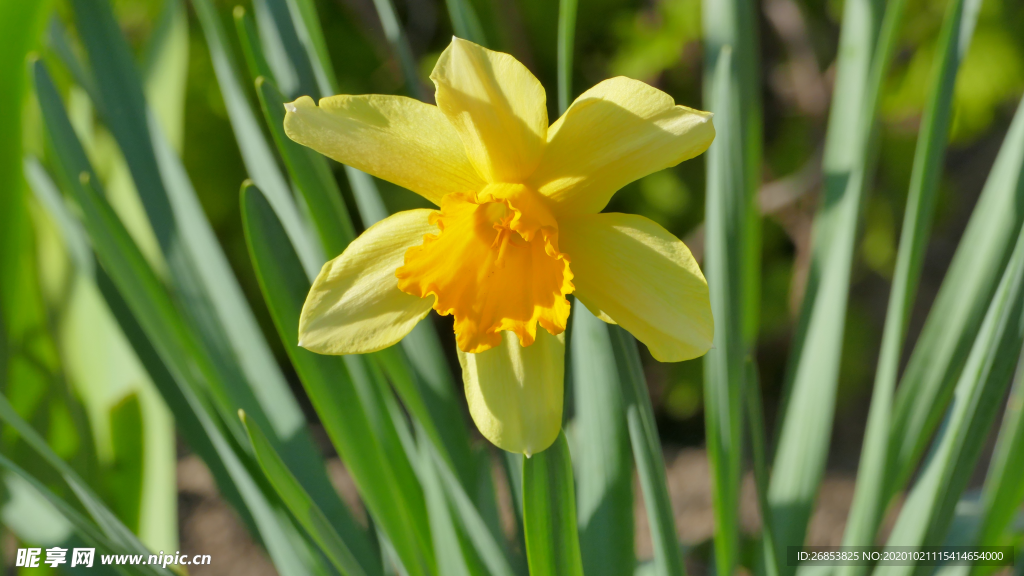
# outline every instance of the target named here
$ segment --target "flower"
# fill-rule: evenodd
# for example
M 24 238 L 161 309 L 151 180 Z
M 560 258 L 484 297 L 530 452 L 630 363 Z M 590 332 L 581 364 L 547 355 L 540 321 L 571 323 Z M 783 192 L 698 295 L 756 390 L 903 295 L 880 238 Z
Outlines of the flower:
M 685 244 L 648 218 L 601 211 L 615 192 L 630 182 L 703 153 L 715 137 L 711 114 L 676 105 L 670 96 L 642 82 L 621 77 L 603 81 L 583 94 L 549 127 L 545 92 L 539 81 L 514 57 L 454 37 L 430 75 L 436 87 L 436 106 L 399 96 L 341 95 L 319 100 L 303 97 L 286 105 L 285 131 L 291 139 L 343 163 L 414 191 L 440 207 L 399 212 L 370 227 L 319 272 L 301 312 L 299 341 L 306 349 L 325 354 L 371 353 L 399 342 L 432 308 L 442 315 L 452 315 L 470 413 L 482 434 L 499 447 L 528 456 L 550 447 L 561 427 L 564 363 L 564 332 L 570 312 L 570 292 L 599 318 L 631 331 L 659 361 L 679 361 L 702 356 L 712 344 L 713 324 L 706 281 Z

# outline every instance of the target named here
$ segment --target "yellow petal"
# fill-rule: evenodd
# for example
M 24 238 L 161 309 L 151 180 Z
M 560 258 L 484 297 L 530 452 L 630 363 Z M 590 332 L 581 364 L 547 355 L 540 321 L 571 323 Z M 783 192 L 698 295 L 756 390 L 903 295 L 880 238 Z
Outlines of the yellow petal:
M 571 259 L 577 298 L 596 315 L 609 317 L 648 346 L 655 359 L 664 362 L 681 361 L 701 356 L 711 347 L 714 329 L 707 284 L 689 249 L 679 239 L 651 220 L 635 215 L 608 213 L 565 218 L 559 221 L 560 247 Z
M 333 159 L 413 191 L 438 204 L 446 193 L 478 191 L 485 185 L 467 157 L 458 135 L 437 107 L 404 97 L 380 95 L 339 95 L 321 99 L 318 107 L 308 95 L 286 105 L 285 132 L 295 142 L 311 148 Z
M 715 134 L 710 113 L 676 105 L 669 95 L 642 82 L 621 77 L 601 82 L 577 98 L 566 112 L 548 130 L 545 152 L 537 169 L 528 181 L 529 185 L 551 199 L 556 215 L 587 214 L 601 212 L 615 192 L 628 183 L 701 154 L 710 146 Z
M 310 290 L 301 313 L 299 325 L 299 344 L 309 350 L 324 354 L 358 354 L 376 351 L 397 343 L 428 313 L 433 303 L 433 298 L 417 298 L 399 290 L 394 272 L 402 263 L 407 248 L 422 243 L 424 235 L 438 229 L 429 222 L 431 210 L 419 209 L 396 213 L 372 226 L 350 244 L 340 256 L 325 264 Z
M 564 378 L 564 335 L 553 336 L 544 331 L 538 331 L 536 341 L 530 346 L 522 347 L 513 333 L 502 333 L 503 343 L 485 352 L 474 354 L 458 351 L 470 413 L 479 430 L 490 441 L 504 450 L 529 456 L 548 448 L 555 440 L 561 427 Z
M 449 119 L 461 138 L 469 157 L 481 175 L 490 182 L 520 182 L 534 170 L 542 152 L 548 125 L 545 91 L 540 83 L 526 67 L 510 55 L 492 51 L 457 37 L 441 55 L 430 77 L 436 87 L 435 99 L 439 108 Z

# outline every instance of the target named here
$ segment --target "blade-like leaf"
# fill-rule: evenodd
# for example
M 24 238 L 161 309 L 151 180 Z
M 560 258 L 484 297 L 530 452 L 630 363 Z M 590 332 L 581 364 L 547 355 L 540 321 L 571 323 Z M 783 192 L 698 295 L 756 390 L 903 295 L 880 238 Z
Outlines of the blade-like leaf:
M 745 401 L 748 420 L 753 470 L 758 502 L 762 518 L 762 548 L 765 576 L 778 576 L 781 572 L 774 530 L 774 523 L 771 515 L 772 511 L 768 501 L 768 493 L 769 479 L 765 443 L 767 432 L 764 422 L 764 413 L 757 367 L 753 360 L 748 359 L 747 364 L 745 387 Z
M 384 32 L 393 52 L 396 56 L 406 85 L 406 89 L 411 97 L 424 101 L 425 92 L 419 78 L 416 63 L 407 39 L 391 0 L 373 0 L 377 13 L 382 25 Z
M 591 576 L 616 576 L 629 573 L 635 564 L 634 541 L 632 470 L 628 430 L 618 371 L 607 324 L 597 318 L 584 306 L 577 303 L 573 310 L 573 332 L 571 341 L 572 383 L 575 390 L 575 417 L 572 431 L 577 442 L 573 462 L 575 466 L 580 543 L 585 573 Z
M 315 354 L 297 346 L 295 336 L 298 332 L 299 313 L 310 286 L 274 210 L 254 185 L 246 183 L 242 190 L 243 222 L 253 264 L 271 314 L 285 348 L 330 438 L 344 461 L 376 523 L 385 531 L 409 574 L 422 575 L 432 574 L 434 563 L 424 500 L 410 463 L 399 441 L 394 421 L 389 417 L 372 374 L 377 369 L 360 356 L 337 357 Z M 357 556 L 361 552 L 346 537 Z
M 265 436 L 255 423 L 246 419 L 244 412 L 240 410 L 239 415 L 249 435 L 250 441 L 261 468 L 276 491 L 298 522 L 316 543 L 336 568 L 343 574 L 350 576 L 363 576 L 367 574 L 380 574 L 379 565 L 362 566 L 346 542 L 335 530 L 325 515 L 288 469 Z M 366 560 L 372 559 L 366 538 L 357 530 L 353 530 L 348 536 L 354 544 L 364 547 L 363 553 Z
M 523 461 L 523 510 L 527 557 L 531 576 L 582 576 L 583 572 L 577 529 L 572 464 L 564 433 L 560 432 L 554 444 L 546 450 Z
M 0 419 L 16 430 L 18 434 L 43 461 L 60 475 L 99 528 L 100 533 L 114 545 L 137 554 L 148 554 L 148 550 L 126 526 L 105 505 L 102 500 L 80 476 L 51 449 L 43 438 L 26 422 L 18 415 L 5 396 L 0 395 Z M 32 477 L 21 472 L 13 463 L 9 463 L 8 469 L 20 475 L 25 479 L 33 483 Z M 75 523 L 76 519 L 65 515 L 68 519 Z M 156 566 L 151 570 L 158 573 Z
M 958 502 L 971 477 L 992 426 L 1024 344 L 1024 230 L 1022 230 L 987 312 L 957 385 L 953 402 L 924 470 L 908 497 L 888 541 L 889 546 L 941 545 L 950 526 Z M 885 576 L 907 575 L 924 572 L 911 565 L 901 566 L 880 566 L 877 572 Z
M 256 81 L 256 88 L 268 126 L 276 144 L 284 159 L 290 176 L 304 198 L 325 253 L 333 257 L 341 253 L 355 236 L 350 216 L 344 204 L 341 192 L 325 158 L 317 153 L 292 141 L 284 132 L 285 101 L 283 96 L 269 80 L 259 77 Z M 257 46 L 252 46 L 253 52 L 257 51 Z
M 462 524 L 479 557 L 485 564 L 491 576 L 512 576 L 517 573 L 510 565 L 501 547 L 500 540 L 496 538 L 469 495 L 461 487 L 458 480 L 450 468 L 444 464 L 436 450 L 431 453 L 436 463 L 437 472 L 443 481 L 442 485 L 446 491 L 453 506 L 458 510 Z
M 275 76 L 259 43 L 258 33 L 252 18 L 243 6 L 236 6 L 233 12 L 236 31 L 243 51 L 243 55 L 252 78 L 262 77 L 276 84 Z
M 634 337 L 619 326 L 608 326 L 625 406 L 632 449 L 643 493 L 654 550 L 654 575 L 659 576 L 678 576 L 686 574 L 680 551 L 672 506 L 666 482 L 666 472 L 659 438 L 650 398 L 645 382 L 641 361 Z
M 560 0 L 559 5 L 558 33 L 557 42 L 558 105 L 560 114 L 566 111 L 572 99 L 572 85 L 574 42 L 576 23 L 576 16 L 578 0 Z
M 862 450 L 854 500 L 844 536 L 843 545 L 860 546 L 872 544 L 890 495 L 886 491 L 888 451 L 893 398 L 908 318 L 920 276 L 945 153 L 950 122 L 953 93 L 957 71 L 970 43 L 980 0 L 953 0 L 950 4 L 939 40 L 934 78 L 918 141 L 910 187 L 883 334 L 870 410 Z M 838 572 L 844 576 L 865 574 L 867 566 L 842 566 Z
M 825 196 L 814 222 L 811 268 L 787 382 L 786 398 L 769 493 L 778 546 L 802 544 L 811 510 L 823 475 L 831 435 L 854 248 L 863 199 L 874 165 L 873 147 L 875 118 L 884 77 L 895 48 L 906 0 L 895 0 L 886 4 L 884 21 L 879 32 L 882 3 L 876 0 L 851 0 L 845 4 L 836 83 L 824 153 Z M 787 574 L 794 569 L 785 565 Z
M 1008 259 L 1017 233 L 1024 221 L 1024 148 L 1024 99 L 1022 99 L 935 300 L 897 390 L 890 437 L 889 494 L 893 494 L 904 486 L 915 469 L 935 429 L 941 420 L 991 297 Z
M 148 551 L 144 550 L 140 551 L 132 547 L 125 546 L 105 536 L 99 526 L 89 520 L 82 515 L 72 506 L 57 496 L 41 482 L 5 456 L 0 455 L 0 466 L 24 480 L 59 512 L 73 527 L 84 542 L 96 548 L 100 555 L 104 552 L 124 555 L 128 554 L 135 555 L 143 553 L 148 556 Z M 138 574 L 170 576 L 174 573 L 158 565 L 146 565 L 122 566 L 123 573 L 132 574 Z
M 741 259 L 740 270 L 743 276 L 740 285 L 742 307 L 741 324 L 745 341 L 749 347 L 756 340 L 759 322 L 761 250 L 761 214 L 754 206 L 754 200 L 761 183 L 760 179 L 763 142 L 763 130 L 758 27 L 758 4 L 751 0 L 707 0 L 702 3 L 701 15 L 704 38 L 704 100 L 711 109 L 714 105 L 715 78 L 719 75 L 718 66 L 722 50 L 728 46 L 733 54 L 730 66 L 731 90 L 729 97 L 738 109 L 735 131 L 742 142 L 735 145 L 736 172 L 732 177 L 745 193 L 739 216 L 744 222 L 741 233 L 731 241 L 736 244 L 737 257 Z
M 317 459 L 316 450 L 304 426 L 303 416 L 244 297 L 180 161 L 147 108 L 134 61 L 106 0 L 75 0 L 74 7 L 79 29 L 91 60 L 105 63 L 95 69 L 97 90 L 105 105 L 107 123 L 120 145 L 163 253 L 173 270 L 172 278 L 185 305 L 184 310 L 199 328 L 204 347 L 215 352 L 209 356 L 220 377 L 208 380 L 222 409 L 229 415 L 240 406 L 266 424 L 278 446 L 288 445 L 288 461 L 309 490 L 328 503 L 332 499 L 341 505 L 323 469 L 306 464 Z M 68 179 L 77 179 L 79 172 L 92 172 L 83 156 L 67 155 L 83 159 L 69 167 Z M 245 439 L 239 425 L 233 423 L 234 433 L 240 442 Z M 322 256 L 314 263 L 317 269 L 322 262 Z
M 482 26 L 472 5 L 470 0 L 446 0 L 446 5 L 454 32 L 456 36 L 484 46 L 488 46 Z
M 714 345 L 704 357 L 704 392 L 707 452 L 712 476 L 712 494 L 716 531 L 714 542 L 717 570 L 724 575 L 732 573 L 739 557 L 739 496 L 742 459 L 742 393 L 744 385 L 745 342 L 743 333 L 742 266 L 748 196 L 743 183 L 743 140 L 740 88 L 737 82 L 738 73 L 730 46 L 720 49 L 714 75 L 710 109 L 715 115 L 716 139 L 707 152 L 707 180 L 704 271 L 708 281 L 714 322 Z
M 1004 544 L 1014 517 L 1024 500 L 1024 462 L 1024 363 L 1018 360 L 1017 374 L 1007 404 L 999 434 L 981 495 L 982 517 L 974 543 L 981 546 Z M 995 569 L 986 569 L 980 566 L 975 569 L 975 574 L 992 573 Z
M 322 92 L 311 63 L 307 57 L 302 43 L 299 38 L 291 11 L 285 0 L 254 0 L 253 5 L 259 36 L 269 64 L 276 78 L 281 81 L 281 88 L 293 99 L 302 95 L 308 95 L 315 99 L 329 94 Z
M 246 465 L 232 443 L 235 434 L 226 428 L 217 409 L 209 400 L 207 385 L 216 381 L 219 376 L 197 338 L 183 321 L 161 283 L 107 202 L 92 184 L 92 171 L 45 67 L 37 61 L 33 68 L 37 94 L 46 127 L 69 191 L 80 209 L 82 221 L 105 272 L 97 276 L 97 282 L 126 335 L 170 407 L 186 418 L 196 417 L 197 445 L 211 444 L 214 450 L 207 461 L 214 470 L 222 466 L 230 478 L 275 562 L 282 570 L 295 575 L 307 574 L 308 563 L 301 560 L 294 547 L 298 541 L 290 539 L 294 530 L 287 518 L 274 509 L 249 474 Z M 112 294 L 118 294 L 127 306 L 123 306 Z M 172 381 L 177 387 L 166 386 Z
M 325 259 L 323 252 L 318 247 L 313 236 L 306 228 L 289 189 L 246 96 L 234 58 L 227 45 L 227 37 L 216 10 L 210 0 L 194 0 L 193 4 L 209 48 L 214 70 L 247 172 L 266 195 L 284 223 L 290 239 L 297 246 L 305 271 L 315 277 Z

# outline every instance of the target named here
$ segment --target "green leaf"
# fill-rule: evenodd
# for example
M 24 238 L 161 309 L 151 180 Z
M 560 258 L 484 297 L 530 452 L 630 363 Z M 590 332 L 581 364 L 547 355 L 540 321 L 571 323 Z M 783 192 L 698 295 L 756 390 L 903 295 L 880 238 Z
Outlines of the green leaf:
M 50 385 L 50 372 L 59 366 L 57 348 L 49 333 L 49 320 L 40 287 L 35 242 L 22 173 L 23 114 L 28 85 L 25 65 L 26 55 L 37 46 L 53 3 L 48 1 L 33 2 L 0 2 L 0 57 L 5 64 L 0 67 L 0 191 L 0 389 L 10 397 L 17 408 L 27 414 L 42 400 Z
M 152 222 L 164 219 L 153 226 L 170 265 L 183 307 L 199 329 L 202 344 L 213 352 L 210 359 L 219 376 L 211 381 L 221 408 L 227 415 L 242 407 L 271 434 L 271 438 L 303 485 L 331 510 L 341 505 L 305 425 L 304 417 L 268 345 L 210 225 L 180 161 L 154 123 L 147 121 L 147 109 L 127 43 L 120 33 L 107 0 L 73 0 L 79 30 L 91 59 L 111 64 L 95 68 L 98 88 L 109 110 L 119 110 L 107 118 L 122 150 Z M 304 265 L 318 271 L 324 260 L 318 245 L 313 244 L 316 254 L 309 254 Z M 233 417 L 228 417 L 238 439 L 244 443 L 244 433 Z M 304 227 L 296 215 L 292 224 L 292 238 L 306 237 L 293 231 Z
M 58 473 L 99 528 L 99 532 L 115 546 L 135 554 L 148 554 L 148 550 L 122 522 L 105 505 L 102 500 L 82 478 L 50 448 L 42 437 L 26 422 L 17 414 L 5 396 L 0 395 L 0 419 L 15 429 L 33 451 L 42 458 L 46 465 Z M 0 460 L 10 471 L 14 472 L 35 485 L 37 481 L 4 457 L 0 456 Z M 78 520 L 61 511 L 74 524 L 79 524 Z M 161 572 L 154 566 L 151 571 L 155 573 Z M 51 500 L 60 510 L 62 506 Z
M 195 0 L 193 3 L 209 48 L 214 70 L 247 172 L 264 193 L 279 214 L 292 242 L 296 245 L 306 272 L 314 277 L 325 260 L 324 254 L 317 245 L 314 237 L 308 231 L 296 205 L 287 183 L 281 172 L 246 96 L 233 56 L 227 45 L 227 37 L 217 12 L 210 0 Z
M 575 416 L 572 429 L 575 451 L 576 486 L 580 540 L 584 572 L 590 576 L 617 576 L 630 573 L 635 564 L 633 506 L 633 474 L 628 431 L 618 371 L 607 324 L 597 318 L 584 306 L 577 302 L 572 312 L 573 331 L 571 340 L 572 382 L 575 392 Z
M 193 448 L 210 445 L 207 462 L 215 472 L 221 467 L 231 479 L 231 485 L 221 485 L 223 490 L 233 485 L 245 505 L 241 509 L 250 515 L 277 566 L 289 574 L 306 574 L 308 566 L 295 551 L 294 528 L 285 515 L 274 509 L 249 474 L 242 456 L 235 451 L 234 436 L 208 395 L 219 375 L 194 334 L 182 319 L 163 286 L 109 205 L 92 184 L 91 169 L 50 77 L 41 63 L 36 61 L 33 68 L 37 94 L 48 133 L 64 176 L 63 180 L 81 212 L 81 218 L 104 269 L 97 277 L 98 284 L 119 323 L 168 404 L 194 433 Z M 188 426 L 193 417 L 197 426 Z
M 743 446 L 743 401 L 745 357 L 757 338 L 760 295 L 760 213 L 754 202 L 760 185 L 762 136 L 757 8 L 751 0 L 702 1 L 705 63 L 704 84 L 704 106 L 715 114 L 716 139 L 707 153 L 707 190 L 705 206 L 705 252 L 704 269 L 707 276 L 715 325 L 715 346 L 704 356 L 704 392 L 707 447 L 712 479 L 712 499 L 716 530 L 714 545 L 716 569 L 721 575 L 734 573 L 740 553 L 739 507 Z
M 253 6 L 258 27 L 258 31 L 268 63 L 285 92 L 293 99 L 302 95 L 309 95 L 315 99 L 329 94 L 322 91 L 298 34 L 291 10 L 285 0 L 254 0 Z
M 413 418 L 421 425 L 426 436 L 433 444 L 446 465 L 455 473 L 463 490 L 467 491 L 475 485 L 476 474 L 470 449 L 468 431 L 464 424 L 464 418 L 450 391 L 455 387 L 445 366 L 444 380 L 431 387 L 419 374 L 426 370 L 414 371 L 410 361 L 400 348 L 392 347 L 375 353 L 371 356 L 387 376 Z M 429 354 L 428 359 L 443 359 L 443 352 L 439 349 L 435 351 L 422 350 Z M 420 342 L 422 348 L 428 346 L 429 342 Z M 404 343 L 402 348 L 410 348 Z
M 72 526 L 85 543 L 97 548 L 97 552 L 101 554 L 105 552 L 122 555 L 140 555 L 148 556 L 149 551 L 131 546 L 127 546 L 105 535 L 103 530 L 95 523 L 91 522 L 80 513 L 72 506 L 57 496 L 41 482 L 5 456 L 0 455 L 0 466 L 19 477 L 29 485 L 61 514 Z M 128 574 L 143 574 L 167 576 L 171 576 L 173 572 L 157 565 L 145 565 L 123 566 L 122 570 Z
M 746 363 L 745 400 L 749 425 L 749 433 L 754 477 L 758 503 L 762 518 L 762 531 L 761 536 L 763 543 L 761 549 L 766 576 L 779 576 L 781 571 L 771 509 L 768 499 L 769 480 L 765 442 L 767 431 L 764 422 L 764 413 L 757 367 L 753 360 L 749 358 Z
M 742 275 L 740 286 L 742 309 L 741 319 L 744 339 L 748 346 L 752 346 L 757 337 L 759 323 L 761 250 L 761 212 L 755 208 L 756 196 L 761 185 L 761 167 L 763 139 L 759 29 L 757 3 L 752 0 L 706 0 L 702 2 L 701 15 L 704 40 L 704 102 L 712 112 L 720 98 L 715 97 L 716 79 L 720 74 L 718 67 L 722 50 L 727 47 L 734 53 L 729 67 L 731 80 L 730 101 L 736 107 L 733 131 L 739 142 L 732 145 L 736 172 L 731 176 L 737 187 L 746 193 L 737 217 L 745 222 L 733 240 Z
M 321 93 L 330 95 L 339 93 L 338 85 L 330 58 L 322 28 L 319 21 L 315 4 L 313 0 L 287 0 L 290 12 L 293 18 L 297 34 L 311 62 Z
M 835 408 L 835 400 L 856 235 L 867 184 L 873 174 L 875 121 L 882 84 L 894 51 L 906 0 L 895 0 L 886 4 L 884 20 L 879 30 L 882 3 L 875 0 L 849 0 L 845 5 L 836 81 L 823 161 L 825 177 L 824 199 L 815 218 L 812 236 L 812 261 L 786 388 L 783 416 L 769 492 L 778 546 L 803 542 L 811 511 L 825 468 Z M 786 566 L 787 574 L 794 568 Z
M 1019 360 L 1014 384 L 1009 397 L 981 496 L 981 521 L 974 544 L 981 545 L 1003 545 L 1015 514 L 1019 511 L 1024 500 L 1024 460 L 1024 366 Z
M 559 5 L 557 48 L 557 65 L 558 99 L 559 114 L 563 114 L 570 105 L 572 98 L 572 86 L 574 43 L 578 0 L 560 0 Z
M 299 313 L 310 285 L 273 209 L 255 186 L 247 182 L 243 187 L 241 195 L 244 225 L 251 258 L 266 301 L 285 348 L 332 442 L 348 468 L 373 518 L 389 537 L 409 574 L 432 574 L 434 562 L 424 500 L 410 463 L 399 440 L 395 424 L 387 412 L 377 384 L 373 382 L 375 368 L 360 356 L 335 357 L 315 354 L 297 346 L 295 336 L 298 332 Z M 362 547 L 352 546 L 350 537 L 345 536 L 357 557 Z M 365 566 L 369 563 L 361 558 L 360 563 Z
M 888 541 L 888 546 L 914 546 L 942 544 L 954 515 L 956 506 L 974 471 L 975 465 L 985 444 L 1024 344 L 1024 230 L 1022 230 L 981 326 L 957 385 L 954 398 L 943 427 L 919 478 L 906 500 Z M 919 573 L 914 566 L 879 566 L 878 573 L 888 576 Z
M 470 1 L 471 0 L 445 0 L 446 5 L 454 32 L 457 37 L 474 42 L 485 47 L 489 46 L 479 19 Z
M 143 52 L 141 68 L 147 100 L 174 149 L 179 153 L 183 150 L 185 126 L 185 100 L 187 87 L 189 52 L 189 34 L 187 10 L 181 0 L 165 0 L 163 8 Z
M 267 124 L 287 167 L 290 176 L 304 198 L 324 252 L 332 257 L 340 254 L 356 235 L 337 183 L 325 158 L 312 150 L 293 142 L 284 132 L 285 101 L 283 96 L 269 80 L 257 77 L 256 88 Z M 252 50 L 258 53 L 258 47 L 252 46 Z
M 262 77 L 276 84 L 275 76 L 259 43 L 258 33 L 252 18 L 243 6 L 234 7 L 233 14 L 237 34 L 243 51 L 243 55 L 252 78 Z
M 848 546 L 871 545 L 891 495 L 886 492 L 888 453 L 893 399 L 907 324 L 919 281 L 941 174 L 951 119 L 952 98 L 957 71 L 971 40 L 980 0 L 954 0 L 949 3 L 938 46 L 933 83 L 919 135 L 884 330 L 858 473 L 858 480 L 843 543 Z M 838 571 L 844 576 L 853 576 L 866 573 L 866 566 L 843 566 Z
M 117 516 L 134 532 L 138 532 L 142 492 L 144 453 L 143 439 L 144 429 L 139 397 L 136 393 L 130 393 L 110 411 L 110 432 L 113 443 L 113 459 L 111 468 L 103 473 L 104 483 Z
M 1024 214 L 1017 208 L 1024 199 L 1024 99 L 1022 99 L 939 290 L 897 390 L 890 437 L 889 494 L 893 494 L 904 486 L 917 467 L 931 437 L 942 418 L 996 285 L 1009 257 L 1012 245 L 1024 219 Z
M 546 450 L 524 460 L 523 477 L 524 525 L 527 557 L 531 576 L 582 576 L 583 572 L 577 529 L 572 464 L 564 433 L 560 432 L 554 444 Z
M 470 540 L 479 556 L 492 576 L 512 576 L 517 573 L 510 565 L 500 543 L 500 539 L 496 538 L 492 530 L 481 514 L 473 500 L 462 488 L 452 469 L 445 465 L 437 451 L 433 450 L 431 454 L 436 464 L 436 470 L 442 481 L 442 485 L 448 496 L 449 500 L 458 512 L 466 537 Z
M 362 566 L 345 541 L 336 531 L 324 513 L 292 474 L 255 422 L 247 420 L 245 413 L 240 410 L 239 415 L 248 433 L 253 450 L 265 475 L 297 521 L 316 543 L 336 568 L 343 574 L 350 576 L 363 576 L 367 574 L 381 574 L 381 567 L 376 564 Z M 354 530 L 349 536 L 355 544 L 363 547 L 362 554 L 365 561 L 373 559 L 365 535 Z
M 411 97 L 421 100 L 425 100 L 425 91 L 420 81 L 416 62 L 405 34 L 391 0 L 373 0 L 374 5 L 388 41 L 401 69 L 407 90 Z
M 720 49 L 714 75 L 710 109 L 715 115 L 716 139 L 707 152 L 707 180 L 704 270 L 708 283 L 714 320 L 714 345 L 704 357 L 704 393 L 707 448 L 712 478 L 712 497 L 716 531 L 714 543 L 717 570 L 723 574 L 732 574 L 739 559 L 739 498 L 742 463 L 743 402 L 745 345 L 743 330 L 743 254 L 748 205 L 743 179 L 743 139 L 740 90 L 737 80 L 738 72 L 730 45 Z
M 654 552 L 654 564 L 653 573 L 657 576 L 677 576 L 685 574 L 674 518 L 673 510 L 666 482 L 666 472 L 659 438 L 650 398 L 645 382 L 642 365 L 636 342 L 633 336 L 617 325 L 609 325 L 609 330 L 625 406 L 632 449 L 639 477 L 650 527 Z

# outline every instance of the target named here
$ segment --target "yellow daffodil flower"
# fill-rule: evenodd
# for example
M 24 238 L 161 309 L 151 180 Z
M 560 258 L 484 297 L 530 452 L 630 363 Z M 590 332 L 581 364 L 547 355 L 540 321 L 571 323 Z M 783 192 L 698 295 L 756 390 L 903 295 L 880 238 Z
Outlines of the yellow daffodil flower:
M 687 247 L 661 226 L 642 216 L 601 212 L 615 192 L 628 183 L 703 153 L 715 137 L 711 114 L 676 105 L 669 95 L 642 82 L 620 77 L 604 81 L 584 93 L 549 127 L 545 92 L 539 81 L 515 58 L 454 37 L 430 76 L 436 87 L 436 106 L 399 96 L 342 95 L 321 99 L 318 106 L 307 96 L 286 105 L 285 131 L 290 138 L 338 161 L 418 193 L 440 208 L 400 211 L 370 227 L 322 269 L 307 298 L 300 318 L 300 345 L 321 354 L 371 353 L 398 343 L 432 308 L 442 315 L 452 315 L 470 413 L 483 435 L 504 450 L 531 455 L 551 446 L 561 427 L 564 365 L 564 332 L 570 312 L 569 293 L 604 321 L 619 324 L 647 345 L 656 360 L 674 362 L 702 356 L 712 344 L 713 324 L 706 281 Z

